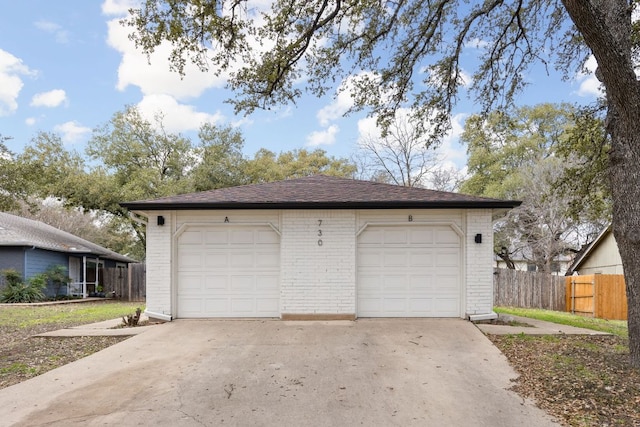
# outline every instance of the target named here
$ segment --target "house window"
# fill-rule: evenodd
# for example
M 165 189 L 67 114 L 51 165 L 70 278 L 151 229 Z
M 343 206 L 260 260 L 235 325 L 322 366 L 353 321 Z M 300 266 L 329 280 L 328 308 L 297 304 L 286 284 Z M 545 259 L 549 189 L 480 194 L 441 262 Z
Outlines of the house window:
M 529 271 L 533 272 L 537 271 L 537 267 L 536 264 L 528 263 L 527 266 L 527 271 Z
M 558 262 L 552 262 L 550 267 L 552 272 L 557 273 L 561 272 L 560 271 L 560 263 Z

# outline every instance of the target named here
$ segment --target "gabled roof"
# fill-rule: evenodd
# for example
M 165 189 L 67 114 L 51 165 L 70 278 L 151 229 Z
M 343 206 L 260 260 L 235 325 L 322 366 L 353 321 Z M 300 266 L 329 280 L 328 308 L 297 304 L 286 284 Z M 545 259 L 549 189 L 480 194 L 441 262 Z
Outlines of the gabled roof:
M 512 208 L 520 205 L 520 201 L 508 201 L 419 188 L 405 187 L 381 183 L 319 175 L 302 178 L 273 182 L 232 187 L 149 200 L 125 202 L 120 206 L 133 210 L 192 209 L 250 209 L 254 208 L 271 209 L 340 209 L 371 208 L 380 209 L 403 208 Z
M 100 257 L 117 261 L 130 263 L 136 261 L 132 259 L 76 236 L 40 222 L 6 213 L 0 212 L 0 246 L 8 246 L 31 247 L 53 251 L 81 255 L 96 255 Z
M 611 224 L 601 231 L 599 235 L 580 252 L 579 252 L 574 261 L 571 265 L 567 270 L 566 275 L 571 275 L 580 268 L 582 264 L 598 246 L 605 238 L 608 234 L 612 232 L 612 228 Z

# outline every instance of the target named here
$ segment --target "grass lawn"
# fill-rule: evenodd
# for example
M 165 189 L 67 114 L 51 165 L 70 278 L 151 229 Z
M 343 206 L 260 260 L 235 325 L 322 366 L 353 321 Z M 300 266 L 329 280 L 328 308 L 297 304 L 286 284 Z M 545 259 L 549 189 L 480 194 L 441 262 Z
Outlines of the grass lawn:
M 107 320 L 121 318 L 135 312 L 136 308 L 144 309 L 144 303 L 131 303 L 105 300 L 100 302 L 84 302 L 49 305 L 4 305 L 0 306 L 0 389 L 15 384 L 101 350 L 123 340 L 128 337 L 74 337 L 62 338 L 34 337 L 34 335 L 49 331 Z
M 628 330 L 627 321 L 615 320 L 609 320 L 580 316 L 565 312 L 561 312 L 548 310 L 506 307 L 495 307 L 494 311 L 498 313 L 514 315 L 566 325 L 610 333 L 619 337 L 628 338 Z
M 138 302 L 122 302 L 105 300 L 104 302 L 72 303 L 49 305 L 16 306 L 6 305 L 0 306 L 0 326 L 9 329 L 21 329 L 32 328 L 40 326 L 44 327 L 54 325 L 58 327 L 67 327 L 71 325 L 78 325 L 91 323 L 118 318 L 134 313 L 137 307 L 144 309 L 144 303 Z
M 497 307 L 496 312 L 611 333 L 613 335 L 546 335 L 540 336 L 519 334 L 507 335 L 489 335 L 490 339 L 505 355 L 519 375 L 512 389 L 525 398 L 534 400 L 539 406 L 555 417 L 564 426 L 588 427 L 615 426 L 640 426 L 640 371 L 631 367 L 629 363 L 628 336 L 627 322 L 584 317 L 564 312 L 506 307 Z

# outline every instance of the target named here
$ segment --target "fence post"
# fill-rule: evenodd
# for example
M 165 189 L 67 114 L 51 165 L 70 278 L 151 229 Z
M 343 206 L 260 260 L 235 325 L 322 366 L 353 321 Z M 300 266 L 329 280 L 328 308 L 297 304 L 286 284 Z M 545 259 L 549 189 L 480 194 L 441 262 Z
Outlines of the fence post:
M 572 277 L 571 282 L 571 308 L 572 306 L 571 313 L 575 315 L 576 309 L 576 282 L 575 278 Z
M 130 264 L 128 268 L 127 267 L 128 277 L 128 301 L 132 301 L 132 268 Z

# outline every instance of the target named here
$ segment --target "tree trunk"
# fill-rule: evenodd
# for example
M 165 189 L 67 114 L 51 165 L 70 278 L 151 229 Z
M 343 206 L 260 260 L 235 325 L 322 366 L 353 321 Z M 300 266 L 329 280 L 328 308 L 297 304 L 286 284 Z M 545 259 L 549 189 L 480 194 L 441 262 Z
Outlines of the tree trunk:
M 612 151 L 610 155 L 610 177 L 612 186 L 613 204 L 613 230 L 622 261 L 625 276 L 628 311 L 629 345 L 632 366 L 640 367 L 640 261 L 640 205 L 640 114 L 633 123 L 620 123 L 613 124 L 612 140 Z
M 605 85 L 608 110 L 607 117 L 607 131 L 611 137 L 611 144 L 609 172 L 613 202 L 613 232 L 618 245 L 624 269 L 627 295 L 630 361 L 633 367 L 640 368 L 640 255 L 640 87 L 634 71 L 631 37 L 631 12 L 628 0 L 562 0 L 571 18 L 598 62 L 597 78 Z

